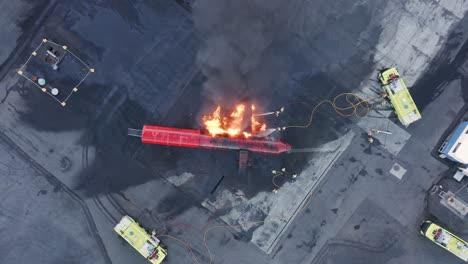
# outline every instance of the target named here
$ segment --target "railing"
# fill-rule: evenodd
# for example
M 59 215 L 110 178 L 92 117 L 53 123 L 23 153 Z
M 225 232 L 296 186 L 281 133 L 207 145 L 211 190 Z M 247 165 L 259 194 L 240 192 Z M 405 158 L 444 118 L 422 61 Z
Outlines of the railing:
M 128 128 L 128 135 L 131 136 L 136 137 L 140 137 L 141 139 L 142 135 L 142 130 L 136 129 Z

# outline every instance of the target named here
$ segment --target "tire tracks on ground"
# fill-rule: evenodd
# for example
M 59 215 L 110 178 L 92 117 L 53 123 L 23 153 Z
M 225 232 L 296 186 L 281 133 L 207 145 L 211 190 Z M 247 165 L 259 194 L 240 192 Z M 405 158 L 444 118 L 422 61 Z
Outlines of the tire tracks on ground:
M 79 205 L 83 211 L 86 221 L 91 232 L 97 244 L 106 264 L 111 264 L 112 262 L 108 255 L 107 251 L 94 221 L 91 213 L 87 205 L 82 198 L 64 184 L 57 178 L 51 173 L 43 167 L 32 158 L 18 146 L 7 136 L 2 132 L 0 132 L 0 140 L 6 145 L 12 149 L 20 157 L 35 170 L 41 174 L 49 183 L 57 189 L 62 191 L 69 197 Z

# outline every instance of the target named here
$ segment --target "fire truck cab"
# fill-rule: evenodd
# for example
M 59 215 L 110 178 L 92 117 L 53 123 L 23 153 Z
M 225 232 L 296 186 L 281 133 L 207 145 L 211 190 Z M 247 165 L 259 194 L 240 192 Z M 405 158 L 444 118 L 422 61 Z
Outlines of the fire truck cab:
M 159 264 L 165 259 L 167 255 L 167 250 L 163 247 L 158 238 L 156 238 L 155 234 L 149 235 L 135 220 L 128 216 L 123 216 L 119 223 L 113 229 L 124 239 L 131 245 L 142 255 L 152 263 L 155 264 Z
M 421 115 L 409 92 L 407 87 L 403 80 L 400 77 L 398 72 L 396 68 L 390 68 L 382 71 L 378 74 L 378 78 L 381 83 L 383 88 L 387 94 L 390 100 L 401 123 L 405 126 L 407 126 L 416 121 L 421 119 Z

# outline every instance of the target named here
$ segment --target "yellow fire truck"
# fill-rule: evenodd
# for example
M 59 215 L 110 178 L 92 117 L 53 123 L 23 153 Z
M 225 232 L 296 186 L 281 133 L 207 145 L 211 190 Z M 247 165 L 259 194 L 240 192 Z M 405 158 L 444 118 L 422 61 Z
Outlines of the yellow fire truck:
M 167 255 L 167 251 L 156 236 L 154 231 L 152 235 L 148 234 L 135 220 L 128 216 L 123 216 L 119 223 L 114 227 L 115 231 L 130 244 L 142 255 L 152 263 L 155 264 L 159 264 L 165 259 Z
M 420 233 L 436 244 L 452 253 L 453 254 L 462 259 L 466 262 L 468 262 L 468 245 L 465 241 L 439 226 L 429 221 L 424 221 L 421 225 L 420 229 Z
M 390 100 L 401 123 L 406 126 L 420 119 L 421 119 L 421 115 L 409 92 L 407 87 L 403 80 L 400 77 L 398 72 L 396 68 L 392 68 L 381 71 L 378 75 L 379 80 L 381 83 L 383 88 L 387 94 Z

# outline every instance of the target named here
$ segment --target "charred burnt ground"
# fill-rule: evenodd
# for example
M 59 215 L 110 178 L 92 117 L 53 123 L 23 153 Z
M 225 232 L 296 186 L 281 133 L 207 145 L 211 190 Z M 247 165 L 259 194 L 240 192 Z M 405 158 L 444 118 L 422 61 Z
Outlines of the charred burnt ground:
M 122 160 L 135 159 L 150 170 L 143 176 L 128 177 L 125 173 L 114 173 L 112 191 L 122 190 L 130 186 L 140 184 L 159 176 L 164 177 L 176 176 L 189 171 L 196 176 L 178 188 L 191 195 L 199 202 L 211 196 L 211 192 L 221 176 L 226 176 L 216 191 L 222 191 L 223 188 L 241 190 L 250 197 L 261 191 L 269 191 L 273 188 L 271 170 L 286 167 L 291 171 L 300 172 L 314 153 L 300 153 L 277 156 L 258 155 L 251 153 L 247 176 L 243 178 L 237 176 L 239 155 L 237 151 L 214 151 L 195 149 L 183 149 L 161 146 L 148 145 L 136 147 L 136 151 L 130 148 L 121 150 Z M 312 52 L 319 59 L 312 61 L 304 58 L 299 50 L 304 50 L 306 43 L 304 39 L 297 39 L 298 43 L 281 42 L 271 47 L 268 53 L 273 54 L 282 50 L 278 55 L 281 59 L 285 58 L 288 65 L 283 73 L 290 76 L 279 78 L 279 82 L 271 86 L 265 84 L 255 71 L 243 75 L 248 85 L 246 89 L 249 99 L 256 102 L 266 110 L 274 109 L 295 102 L 302 102 L 301 104 L 286 106 L 287 112 L 279 119 L 265 118 L 265 122 L 273 127 L 291 124 L 307 124 L 312 108 L 322 100 L 330 99 L 340 93 L 352 91 L 352 87 L 360 81 L 359 76 L 347 77 L 345 87 L 342 82 L 334 80 L 335 71 L 321 71 L 323 61 L 327 59 L 317 50 Z M 207 78 L 199 71 L 185 87 L 184 91 L 166 111 L 147 111 L 141 116 L 146 116 L 143 121 L 130 124 L 120 121 L 117 116 L 108 119 L 115 134 L 117 131 L 122 139 L 116 140 L 111 137 L 102 137 L 98 141 L 102 149 L 123 143 L 134 146 L 141 143 L 135 138 L 123 139 L 127 127 L 139 129 L 144 123 L 185 128 L 201 128 L 200 119 L 206 109 L 203 105 L 207 98 L 203 85 Z M 274 135 L 293 145 L 293 148 L 312 148 L 336 139 L 345 133 L 347 129 L 356 119 L 339 118 L 329 106 L 324 105 L 315 113 L 312 125 L 305 129 L 289 129 L 282 134 Z M 342 65 L 353 65 L 363 52 L 357 48 L 348 52 L 358 53 Z M 105 190 L 101 188 L 99 182 L 107 182 L 106 177 L 94 185 L 93 193 L 97 194 Z M 365 64 L 355 68 L 364 71 L 372 65 Z M 267 74 L 260 69 L 260 75 Z M 243 100 L 246 96 L 241 96 L 238 100 Z M 336 57 L 334 61 L 344 59 Z M 323 33 L 322 37 L 331 35 Z M 104 162 L 100 167 L 105 168 Z M 108 166 L 115 166 L 114 162 Z M 95 177 L 102 177 L 98 173 Z M 320 49 L 326 47 L 320 45 Z
M 151 172 L 131 173 L 134 165 L 137 172 L 139 164 L 132 161 L 135 152 L 142 143 L 126 135 L 127 128 L 140 128 L 146 123 L 158 123 L 165 113 L 164 109 L 172 104 L 157 91 L 171 82 L 159 79 L 163 73 L 151 78 L 151 65 L 160 65 L 157 57 L 146 56 L 149 60 L 141 61 L 150 46 L 149 51 L 153 48 L 151 41 L 142 48 L 133 50 L 142 52 L 128 57 L 122 51 L 132 44 L 130 40 L 134 29 L 145 37 L 156 42 L 152 28 L 142 27 L 140 21 L 142 14 L 134 4 L 129 10 L 122 1 L 109 1 L 93 5 L 87 2 L 72 1 L 58 5 L 44 25 L 35 35 L 36 36 L 18 61 L 24 61 L 44 35 L 57 42 L 64 44 L 88 64 L 96 67 L 96 73 L 84 82 L 80 90 L 65 107 L 53 103 L 52 99 L 33 87 L 22 81 L 10 88 L 11 92 L 19 92 L 26 110 L 17 110 L 21 121 L 39 131 L 58 132 L 85 130 L 85 135 L 77 141 L 83 148 L 85 154 L 90 146 L 96 149 L 96 161 L 89 161 L 80 177 L 76 188 L 90 196 L 111 191 L 118 191 L 154 179 Z M 98 12 L 108 8 L 113 10 L 132 26 L 130 32 L 123 29 L 120 33 L 124 36 L 115 46 L 105 46 L 107 39 L 97 39 L 79 27 L 81 23 L 97 17 L 103 21 L 114 18 L 114 14 L 105 13 L 105 17 Z M 155 28 L 163 29 L 161 23 L 167 27 L 162 34 L 155 34 L 163 39 L 171 36 L 172 31 L 171 23 L 183 22 L 181 32 L 190 26 L 185 12 L 175 3 L 171 4 L 153 3 L 149 7 L 171 18 L 164 22 L 164 17 L 150 21 Z M 163 64 L 168 76 L 173 72 L 178 70 L 176 65 Z M 146 103 L 140 100 L 143 95 L 147 99 Z M 158 101 L 152 100 L 156 96 L 162 96 Z M 140 69 L 148 69 L 148 75 Z M 109 59 L 106 54 L 111 54 L 113 58 Z M 121 64 L 130 67 L 122 69 Z M 92 182 L 87 182 L 91 174 Z M 78 164 L 85 161 L 74 161 Z M 170 86 L 165 90 L 171 90 Z
M 155 36 L 149 25 L 170 27 L 178 24 L 176 20 L 149 22 L 143 18 L 143 10 L 125 9 L 107 2 L 97 6 L 84 2 L 72 2 L 60 5 L 39 35 L 46 35 L 59 43 L 73 43 L 70 48 L 88 63 L 96 68 L 96 72 L 84 85 L 66 108 L 50 104 L 49 99 L 38 91 L 29 91 L 38 95 L 28 99 L 29 110 L 22 114 L 24 122 L 39 130 L 60 132 L 83 128 L 87 130 L 86 134 L 80 141 L 86 154 L 86 146 L 93 146 L 96 150 L 96 159 L 88 164 L 80 176 L 77 189 L 91 196 L 109 192 L 119 192 L 129 187 L 189 171 L 195 175 L 193 180 L 177 187 L 194 197 L 197 204 L 208 197 L 221 176 L 225 176 L 218 189 L 240 189 L 250 197 L 261 191 L 272 190 L 271 170 L 283 167 L 299 173 L 313 153 L 308 153 L 273 156 L 251 154 L 247 177 L 238 177 L 238 152 L 172 148 L 160 146 L 142 146 L 139 140 L 126 135 L 127 128 L 139 128 L 145 124 L 200 128 L 200 114 L 206 110 L 203 105 L 207 98 L 203 87 L 207 77 L 196 68 L 192 76 L 184 77 L 181 82 L 173 84 L 172 80 L 179 81 L 178 65 L 169 63 L 181 59 L 176 56 L 166 60 L 157 54 L 169 51 L 191 56 L 197 46 L 184 46 L 172 47 L 169 42 L 175 39 L 166 30 Z M 275 109 L 295 101 L 304 101 L 306 105 L 295 105 L 279 120 L 264 119 L 271 126 L 302 123 L 307 121 L 314 105 L 344 91 L 351 91 L 351 86 L 359 81 L 358 75 L 346 79 L 347 87 L 340 82 L 335 82 L 333 66 L 339 62 L 345 68 L 355 64 L 363 51 L 356 47 L 342 51 L 341 56 L 327 57 L 327 42 L 332 42 L 332 34 L 324 31 L 309 39 L 298 37 L 291 33 L 291 39 L 281 38 L 265 52 L 266 60 L 257 68 L 243 74 L 249 99 L 256 102 L 266 110 Z M 312 125 L 306 129 L 291 129 L 282 134 L 274 135 L 298 148 L 317 147 L 344 134 L 351 122 L 337 117 L 325 104 L 315 115 Z M 95 20 L 104 24 L 114 20 L 115 16 L 99 9 L 105 8 L 113 10 L 130 25 L 130 29 L 121 29 L 121 41 L 115 42 L 91 30 L 85 19 Z M 154 3 L 150 6 L 160 14 L 167 12 L 185 16 L 179 28 L 190 30 L 189 15 L 185 10 L 178 11 L 160 3 Z M 144 32 L 142 39 L 154 43 L 160 41 L 165 45 L 151 47 L 131 41 L 136 32 Z M 182 90 L 181 94 L 164 95 L 163 90 Z M 350 12 L 351 17 L 359 17 L 361 13 Z M 353 29 L 355 39 L 359 34 L 359 29 Z M 284 59 L 286 66 L 275 66 Z M 271 79 L 278 76 L 278 83 L 264 79 Z M 336 27 L 343 21 L 331 21 Z M 359 70 L 364 71 L 370 66 L 366 64 Z M 120 65 L 131 66 L 126 69 Z M 39 107 L 43 111 L 35 111 Z
M 29 10 L 24 15 L 24 19 L 18 19 L 17 25 L 21 30 L 25 34 L 21 34 L 17 41 L 19 44 L 13 53 L 12 51 L 2 64 L 0 64 L 0 79 L 3 79 L 10 70 L 10 69 L 22 55 L 22 53 L 27 49 L 32 38 L 34 38 L 35 33 L 43 24 L 46 19 L 47 21 L 47 14 L 55 10 L 57 5 L 57 1 L 49 1 L 42 0 L 38 1 L 29 1 L 31 6 Z
M 258 192 L 270 191 L 275 187 L 272 181 L 272 170 L 279 170 L 284 167 L 290 173 L 300 173 L 314 155 L 320 155 L 320 153 L 300 153 L 276 155 L 268 155 L 249 153 L 249 157 L 246 176 L 238 175 L 238 167 L 239 151 L 230 151 L 180 148 L 152 145 L 141 146 L 136 158 L 150 168 L 153 172 L 165 177 L 180 175 L 185 172 L 189 172 L 195 175 L 193 179 L 177 187 L 190 195 L 199 202 L 214 195 L 212 192 L 220 178 L 224 176 L 223 180 L 216 189 L 216 193 L 226 189 L 233 191 L 240 190 L 247 198 L 255 196 Z M 301 129 L 292 128 L 282 132 L 274 132 L 274 136 L 292 145 L 293 149 L 318 148 L 323 144 L 337 139 L 347 133 L 357 119 L 338 117 L 332 107 L 325 104 L 315 112 L 311 126 Z M 270 123 L 266 119 L 262 121 L 276 125 L 293 124 L 303 124 L 308 122 L 312 109 L 324 98 L 331 94 L 350 92 L 323 74 L 300 79 L 303 85 L 296 85 L 292 101 L 302 100 L 300 104 L 291 105 L 278 121 L 274 116 Z M 198 112 L 200 104 L 195 103 L 200 99 L 195 96 L 201 88 L 200 83 L 204 78 L 201 74 L 198 82 L 194 81 L 193 85 L 174 107 L 169 116 L 156 124 L 179 127 L 193 127 L 200 128 L 200 121 L 186 112 Z M 308 87 L 312 83 L 320 83 L 322 90 L 318 89 L 312 90 Z M 281 185 L 285 182 L 286 178 L 280 176 L 275 182 Z M 364 109 L 358 109 L 360 115 Z
M 314 106 L 323 100 L 330 100 L 340 93 L 353 91 L 361 80 L 360 72 L 368 72 L 373 65 L 368 57 L 372 58 L 372 43 L 368 43 L 370 51 L 361 47 L 351 45 L 333 56 L 329 56 L 331 50 L 334 46 L 329 45 L 334 39 L 333 33 L 324 30 L 311 38 L 299 37 L 293 33 L 288 34 L 291 38 L 279 38 L 264 51 L 265 60 L 253 70 L 247 72 L 237 69 L 231 74 L 240 76 L 241 85 L 234 91 L 223 88 L 222 82 L 214 82 L 219 84 L 219 89 L 214 92 L 218 98 L 220 94 L 236 95 L 239 101 L 247 97 L 267 111 L 275 110 L 286 105 L 287 110 L 280 118 L 266 117 L 265 122 L 271 127 L 278 127 L 293 124 L 306 124 Z M 147 146 L 153 153 L 144 156 L 148 159 L 147 165 L 159 168 L 155 163 L 158 158 L 157 152 L 164 149 L 166 153 L 172 153 L 166 158 L 170 160 L 176 159 L 187 168 L 196 168 L 194 180 L 178 187 L 189 193 L 201 201 L 208 197 L 220 178 L 225 176 L 217 191 L 224 189 L 241 189 L 249 198 L 262 191 L 269 191 L 273 188 L 271 170 L 286 167 L 292 171 L 300 172 L 313 154 L 307 153 L 282 155 L 278 157 L 253 154 L 249 154 L 250 158 L 247 176 L 243 178 L 237 176 L 237 166 L 238 152 L 230 153 L 223 151 L 180 150 L 166 147 Z M 341 137 L 357 119 L 337 117 L 336 113 L 328 105 L 323 105 L 315 114 L 311 127 L 303 129 L 289 129 L 276 136 L 293 145 L 293 148 L 312 148 Z M 210 68 L 208 79 L 217 78 L 224 69 Z M 352 28 L 349 41 L 359 38 L 361 28 Z M 350 12 L 349 18 L 359 18 L 365 8 L 358 12 Z M 344 21 L 329 19 L 333 26 L 337 27 Z M 265 76 L 274 73 L 275 82 L 268 81 Z M 183 107 L 188 99 L 188 97 L 175 104 Z M 372 34 L 378 37 L 380 30 L 374 30 Z M 193 126 L 200 127 L 199 121 L 194 120 Z M 178 173 L 184 172 L 184 167 L 178 167 Z M 363 19 L 360 23 L 364 27 L 367 22 Z M 171 118 L 179 118 L 171 111 Z M 205 172 L 200 168 L 208 165 Z M 163 125 L 171 125 L 176 123 L 163 123 Z M 289 104 L 300 101 L 300 104 Z M 226 84 L 228 88 L 233 84 Z M 233 78 L 236 83 L 239 79 Z M 194 153 L 199 153 L 195 158 Z M 208 90 L 203 89 L 204 94 Z M 211 87 L 208 91 L 215 89 Z
M 161 58 L 158 54 L 171 51 L 183 56 L 182 47 L 171 47 L 173 38 L 166 38 L 163 47 L 149 47 L 130 41 L 134 34 L 123 29 L 120 33 L 123 41 L 114 43 L 102 35 L 98 36 L 89 25 L 81 25 L 88 19 L 96 18 L 96 26 L 114 21 L 115 16 L 83 3 L 68 10 L 64 7 L 61 11 L 67 13 L 52 17 L 58 20 L 63 19 L 65 23 L 50 23 L 46 31 L 55 39 L 63 44 L 68 37 L 77 40 L 73 46 L 85 60 L 96 68 L 96 74 L 66 109 L 80 116 L 66 115 L 59 116 L 51 111 L 44 111 L 43 116 L 32 116 L 26 120 L 41 120 L 46 118 L 71 121 L 69 126 L 54 127 L 50 124 L 42 129 L 53 129 L 57 132 L 83 127 L 88 130 L 82 141 L 85 167 L 80 176 L 80 183 L 77 188 L 87 196 L 96 196 L 110 192 L 116 192 L 157 179 L 161 179 L 187 172 L 193 173 L 195 178 L 177 187 L 183 192 L 189 194 L 191 201 L 186 203 L 177 192 L 158 202 L 162 211 L 177 208 L 176 215 L 190 206 L 195 206 L 211 195 L 211 191 L 221 176 L 226 177 L 217 189 L 242 190 L 249 198 L 262 191 L 271 191 L 273 187 L 271 170 L 286 167 L 288 171 L 300 172 L 312 154 L 308 153 L 277 156 L 251 155 L 247 177 L 243 178 L 237 176 L 238 151 L 217 151 L 175 148 L 160 146 L 142 145 L 138 139 L 126 136 L 127 128 L 140 128 L 144 123 L 180 127 L 200 127 L 199 114 L 204 112 L 203 103 L 207 98 L 202 89 L 206 77 L 198 73 L 184 85 L 180 97 L 163 93 L 164 89 L 182 89 L 172 85 L 171 80 L 179 80 L 179 75 L 173 73 L 179 68 L 170 61 L 178 61 L 182 57 Z M 318 69 L 327 68 L 322 64 L 329 59 L 322 54 L 325 44 L 317 51 L 312 47 L 304 39 L 285 40 L 271 46 L 265 55 L 268 59 L 256 69 L 243 75 L 247 89 L 239 92 L 247 92 L 250 99 L 266 110 L 277 108 L 294 101 L 307 101 L 307 106 L 288 109 L 284 119 L 266 120 L 271 126 L 302 123 L 308 120 L 313 105 L 343 91 L 350 91 L 345 86 L 336 84 L 331 77 L 332 71 L 323 72 Z M 345 132 L 340 129 L 347 124 L 335 118 L 334 113 L 325 107 L 315 114 L 313 125 L 307 129 L 291 129 L 276 137 L 281 137 L 295 148 L 319 146 L 337 138 Z M 87 146 L 93 146 L 96 150 L 95 161 L 86 161 Z M 346 67 L 357 62 L 348 62 L 342 57 L 335 57 L 333 63 L 341 62 Z M 265 67 L 277 64 L 276 58 L 285 62 L 287 66 Z M 154 33 L 147 27 L 138 29 L 150 34 Z M 45 100 L 41 93 L 33 100 Z M 29 115 L 38 115 L 31 106 Z M 158 41 L 147 36 L 143 40 Z M 142 67 L 121 67 L 136 64 Z M 360 76 L 355 76 L 352 80 L 356 83 Z M 243 100 L 244 96 L 230 100 Z M 265 76 L 276 81 L 264 80 Z M 302 58 L 307 52 L 307 58 Z M 56 28 L 58 33 L 53 33 Z

